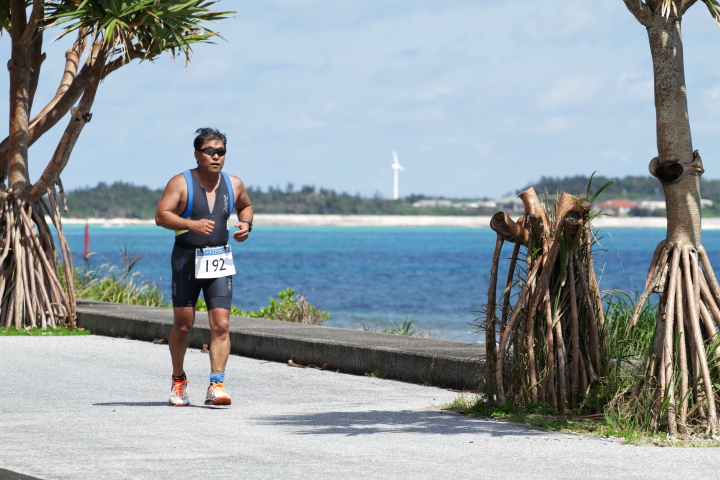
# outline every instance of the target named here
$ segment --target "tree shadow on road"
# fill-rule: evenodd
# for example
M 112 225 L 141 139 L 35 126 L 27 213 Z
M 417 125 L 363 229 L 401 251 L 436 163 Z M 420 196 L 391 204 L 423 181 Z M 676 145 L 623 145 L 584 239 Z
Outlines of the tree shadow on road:
M 381 433 L 407 433 L 433 435 L 455 435 L 464 434 L 485 435 L 493 437 L 516 436 L 544 436 L 552 433 L 542 430 L 534 429 L 519 425 L 466 417 L 461 415 L 436 411 L 406 411 L 326 412 L 313 414 L 272 416 L 263 417 L 258 420 L 269 425 L 293 427 L 298 429 L 295 433 L 302 435 L 311 435 L 324 434 L 354 436 Z

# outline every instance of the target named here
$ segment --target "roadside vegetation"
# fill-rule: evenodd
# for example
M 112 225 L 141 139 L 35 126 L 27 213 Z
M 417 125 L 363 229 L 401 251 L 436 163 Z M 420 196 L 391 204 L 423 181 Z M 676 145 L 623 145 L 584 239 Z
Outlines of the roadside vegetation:
M 91 331 L 82 328 L 70 329 L 64 326 L 52 328 L 36 328 L 26 327 L 18 329 L 12 325 L 10 328 L 4 328 L 0 327 L 0 336 L 72 336 L 87 335 L 91 334 Z
M 453 402 L 439 406 L 440 409 L 453 411 L 472 417 L 478 417 L 544 428 L 553 431 L 584 433 L 621 439 L 626 444 L 652 444 L 664 446 L 720 446 L 720 437 L 707 435 L 705 426 L 690 426 L 686 436 L 670 436 L 667 431 L 667 425 L 656 421 L 668 407 L 651 401 L 630 407 L 631 390 L 637 383 L 637 379 L 645 374 L 642 368 L 644 358 L 652 348 L 655 327 L 656 303 L 643 306 L 634 329 L 628 329 L 638 297 L 619 290 L 606 293 L 605 323 L 611 361 L 611 368 L 603 384 L 584 397 L 577 407 L 560 414 L 548 404 L 527 402 L 520 405 L 509 401 L 503 403 L 497 402 L 492 392 L 463 392 Z
M 361 322 L 355 320 L 364 331 L 374 332 L 407 336 L 417 336 L 423 338 L 430 338 L 430 334 L 428 332 L 416 330 L 416 319 L 411 319 L 407 316 L 401 323 L 389 318 L 386 318 L 391 325 L 384 325 L 374 328 L 369 327 Z
M 171 304 L 167 302 L 163 293 L 155 283 L 151 282 L 138 281 L 139 272 L 134 269 L 142 259 L 142 255 L 133 255 L 131 249 L 126 246 L 120 253 L 123 262 L 118 266 L 107 263 L 97 266 L 93 266 L 87 263 L 74 270 L 74 279 L 77 298 L 82 299 L 136 305 L 171 308 Z M 313 305 L 301 294 L 290 288 L 279 291 L 278 298 L 271 298 L 267 307 L 263 307 L 255 311 L 245 311 L 235 306 L 231 307 L 231 315 L 268 319 L 318 325 L 330 318 L 330 314 Z M 197 311 L 207 311 L 207 306 L 203 299 L 198 299 Z

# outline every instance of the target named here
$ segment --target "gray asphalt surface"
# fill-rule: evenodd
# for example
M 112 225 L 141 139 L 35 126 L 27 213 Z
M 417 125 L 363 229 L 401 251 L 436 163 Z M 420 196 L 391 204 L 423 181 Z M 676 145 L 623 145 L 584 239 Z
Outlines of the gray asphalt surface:
M 186 363 L 192 407 L 167 407 L 170 385 L 170 361 L 167 346 L 121 339 L 89 336 L 85 337 L 0 337 L 0 468 L 42 479 L 262 479 L 447 478 L 451 479 L 516 478 L 718 478 L 720 451 L 713 448 L 667 448 L 627 446 L 605 439 L 545 432 L 438 412 L 431 407 L 452 400 L 457 393 L 394 381 L 300 368 L 236 356 L 230 357 L 226 386 L 235 403 L 228 408 L 202 406 L 208 382 L 209 356 L 197 350 L 189 350 Z

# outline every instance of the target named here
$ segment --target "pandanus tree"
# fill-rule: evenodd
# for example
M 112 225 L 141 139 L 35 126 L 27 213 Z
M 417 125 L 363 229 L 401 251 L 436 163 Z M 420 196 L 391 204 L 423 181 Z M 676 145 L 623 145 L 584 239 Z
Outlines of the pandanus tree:
M 706 252 L 701 243 L 700 177 L 704 172 L 702 160 L 697 150 L 693 150 L 687 104 L 681 25 L 682 16 L 698 0 L 624 0 L 625 4 L 641 25 L 647 29 L 653 65 L 656 116 L 657 156 L 650 161 L 649 170 L 660 182 L 664 190 L 667 210 L 667 234 L 654 253 L 643 292 L 630 322 L 634 326 L 641 308 L 652 292 L 660 295 L 653 347 L 644 364 L 645 373 L 631 391 L 626 408 L 630 411 L 649 411 L 650 425 L 667 423 L 670 434 L 686 433 L 703 424 L 713 435 L 718 433 L 717 401 L 720 352 L 717 341 L 718 323 L 720 319 L 720 288 Z M 720 23 L 719 2 L 715 0 L 703 0 L 716 22 Z
M 211 9 L 215 1 L 196 0 L 173 2 L 154 0 L 0 0 L 0 27 L 7 32 L 12 48 L 9 62 L 9 134 L 0 144 L 0 326 L 54 326 L 60 324 L 75 326 L 75 306 L 72 258 L 62 230 L 60 208 L 66 208 L 60 176 L 85 125 L 91 121 L 94 102 L 102 79 L 134 60 L 152 60 L 164 53 L 184 56 L 187 65 L 194 44 L 211 41 L 217 34 L 208 28 L 208 24 L 228 17 L 232 12 L 219 12 Z M 65 51 L 64 69 L 56 73 L 60 80 L 56 93 L 36 113 L 32 114 L 44 59 L 43 46 L 52 30 L 57 30 L 56 39 L 72 40 L 71 47 Z M 55 150 L 38 179 L 31 181 L 28 168 L 29 148 L 43 135 L 65 118 L 67 123 Z M 59 246 L 55 244 L 45 218 L 47 214 L 57 230 Z M 59 278 L 55 249 L 60 252 L 64 268 L 64 278 Z
M 492 262 L 484 326 L 486 341 L 486 390 L 496 401 L 521 405 L 528 402 L 548 404 L 559 412 L 578 406 L 589 392 L 601 383 L 608 369 L 606 336 L 598 282 L 594 274 L 592 248 L 595 240 L 590 226 L 592 201 L 596 197 L 585 198 L 563 193 L 552 202 L 542 202 L 532 187 L 519 194 L 524 206 L 524 212 L 516 222 L 502 211 L 492 217 L 490 225 L 497 235 L 496 247 Z M 509 265 L 500 300 L 496 300 L 500 256 L 504 242 L 514 244 Z

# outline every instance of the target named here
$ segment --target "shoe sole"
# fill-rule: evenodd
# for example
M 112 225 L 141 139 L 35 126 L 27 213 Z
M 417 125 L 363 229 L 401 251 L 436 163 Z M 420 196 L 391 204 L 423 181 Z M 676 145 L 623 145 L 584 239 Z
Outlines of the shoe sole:
M 211 401 L 207 401 L 206 399 L 205 405 L 231 405 L 231 401 L 230 397 L 221 397 Z
M 187 406 L 190 404 L 188 403 L 176 403 L 178 404 L 169 403 L 170 406 Z

